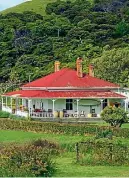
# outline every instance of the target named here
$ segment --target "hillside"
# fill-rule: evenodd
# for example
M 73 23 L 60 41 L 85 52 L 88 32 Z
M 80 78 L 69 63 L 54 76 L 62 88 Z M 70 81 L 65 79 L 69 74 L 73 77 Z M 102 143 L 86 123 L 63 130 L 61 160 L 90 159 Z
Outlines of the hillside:
M 39 14 L 44 15 L 45 13 L 46 6 L 47 4 L 55 1 L 56 0 L 34 0 L 26 2 L 25 2 L 21 4 L 14 7 L 9 8 L 1 12 L 4 14 L 6 14 L 12 12 L 20 13 L 26 11 L 32 11 Z
M 12 12 L 17 13 L 21 13 L 25 11 L 32 11 L 39 14 L 44 15 L 46 15 L 46 12 L 45 12 L 47 4 L 57 1 L 55 0 L 33 0 L 31 1 L 25 2 L 21 4 L 14 7 L 9 8 L 1 12 L 2 14 L 6 14 Z M 91 2 L 93 2 L 93 0 L 88 0 Z M 69 0 L 72 1 L 76 1 L 74 0 Z M 66 0 L 61 0 L 64 1 Z
M 124 87 L 129 87 L 129 13 L 129 0 L 94 0 L 94 2 L 84 0 L 66 1 L 59 1 L 52 2 L 49 4 L 47 0 L 44 6 L 44 11 L 40 10 L 39 12 L 40 3 L 44 1 L 35 0 L 31 1 L 10 9 L 12 13 L 8 13 L 0 16 L 0 82 L 4 84 L 5 82 L 10 83 L 26 83 L 29 79 L 30 74 L 32 80 L 48 74 L 54 71 L 54 60 L 60 60 L 62 67 L 66 67 L 75 68 L 75 61 L 77 57 L 82 57 L 84 62 L 83 71 L 87 73 L 89 63 L 94 63 L 95 67 L 95 75 L 100 78 L 119 84 Z M 22 13 L 13 13 L 19 6 Z M 37 11 L 37 13 L 29 11 L 31 6 Z M 46 13 L 45 16 L 40 15 L 41 12 Z M 26 9 L 26 7 L 30 8 Z

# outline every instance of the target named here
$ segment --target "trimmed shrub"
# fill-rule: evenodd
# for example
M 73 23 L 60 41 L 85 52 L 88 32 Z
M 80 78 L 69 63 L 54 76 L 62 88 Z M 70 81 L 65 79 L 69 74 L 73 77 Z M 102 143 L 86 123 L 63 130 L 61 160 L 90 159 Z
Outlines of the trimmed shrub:
M 19 121 L 17 120 L 5 119 L 1 119 L 0 124 L 0 129 L 6 130 L 19 130 L 30 131 L 39 132 L 48 133 L 65 134 L 78 135 L 91 134 L 95 134 L 97 129 L 98 131 L 99 129 L 99 127 L 95 125 L 81 124 L 68 124 L 56 123 L 42 122 L 28 121 L 28 122 L 20 120 Z
M 28 122 L 21 120 L 14 120 L 8 119 L 4 118 L 6 119 L 0 119 L 0 129 L 3 130 L 17 130 L 28 131 L 37 132 L 58 134 L 62 134 L 79 135 L 86 135 L 88 134 L 93 135 L 97 135 L 97 133 L 100 133 L 105 131 L 106 130 L 113 133 L 114 136 L 121 137 L 129 138 L 129 129 L 127 128 L 118 128 L 120 129 L 110 127 L 86 124 L 68 124 L 43 122 L 28 121 Z

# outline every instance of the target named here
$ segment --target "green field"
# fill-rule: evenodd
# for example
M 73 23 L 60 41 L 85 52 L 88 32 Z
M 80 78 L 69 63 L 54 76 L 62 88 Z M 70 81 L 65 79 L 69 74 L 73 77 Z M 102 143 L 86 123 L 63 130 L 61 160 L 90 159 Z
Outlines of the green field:
M 37 139 L 44 138 L 42 139 L 52 140 L 50 141 L 58 142 L 60 144 L 64 144 L 68 145 L 69 144 L 73 144 L 77 142 L 78 141 L 80 141 L 88 138 L 89 137 L 79 136 L 74 136 L 60 135 L 52 134 L 36 133 L 31 132 L 15 131 L 1 130 L 0 133 L 0 142 L 21 142 L 19 143 L 23 142 L 30 141 Z
M 60 135 L 53 134 L 35 133 L 30 132 L 14 131 L 7 131 L 1 130 L 0 133 L 0 142 L 9 143 L 10 145 L 10 142 L 19 142 L 21 143 L 34 140 L 40 138 L 50 140 L 59 143 L 62 147 L 67 148 L 65 152 L 62 155 L 55 158 L 53 160 L 56 164 L 56 168 L 57 170 L 54 176 L 56 177 L 60 176 L 61 177 L 66 176 L 73 177 L 91 176 L 89 177 L 98 176 L 115 176 L 128 177 L 129 175 L 129 170 L 128 166 L 85 166 L 81 166 L 75 163 L 76 159 L 75 158 L 76 156 L 74 146 L 75 143 L 82 140 L 85 140 L 90 137 L 84 136 L 80 136 Z M 121 139 L 128 145 L 129 145 L 129 139 Z M 72 148 L 72 149 L 69 150 L 71 144 Z

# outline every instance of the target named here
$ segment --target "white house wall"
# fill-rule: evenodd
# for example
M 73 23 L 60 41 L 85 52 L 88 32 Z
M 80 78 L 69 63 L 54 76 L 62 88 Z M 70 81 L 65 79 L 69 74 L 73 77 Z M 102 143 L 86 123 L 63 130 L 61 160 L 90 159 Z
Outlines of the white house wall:
M 32 101 L 31 99 L 30 105 L 33 110 L 33 105 L 35 105 L 35 109 L 42 109 L 42 102 L 43 104 L 43 110 L 44 108 L 47 112 L 48 108 L 48 100 L 46 99 L 33 99 Z
M 25 102 L 29 99 L 24 99 L 23 97 L 22 101 L 22 105 L 25 107 L 29 107 L 25 104 L 28 104 Z
M 85 111 L 85 113 L 89 114 L 90 112 L 90 107 L 91 105 L 91 109 L 95 109 L 95 113 L 98 114 L 100 114 L 101 110 L 101 104 L 100 100 L 96 100 L 92 99 L 94 100 L 91 99 L 89 100 L 80 100 L 78 104 L 79 111 Z M 77 103 L 75 100 L 74 105 L 74 111 L 77 111 Z
M 66 103 L 65 99 L 56 99 L 55 102 L 55 111 L 58 110 L 59 111 L 63 111 L 61 110 L 65 109 L 65 101 Z M 48 102 L 48 109 L 53 109 L 53 104 L 52 100 L 49 99 Z

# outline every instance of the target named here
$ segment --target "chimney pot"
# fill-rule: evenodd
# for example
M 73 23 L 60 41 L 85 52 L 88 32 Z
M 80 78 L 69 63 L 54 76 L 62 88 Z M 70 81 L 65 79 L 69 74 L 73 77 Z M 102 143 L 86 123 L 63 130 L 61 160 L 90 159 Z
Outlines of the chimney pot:
M 60 62 L 59 61 L 55 61 L 55 72 L 59 71 L 60 69 Z
M 83 62 L 82 58 L 79 57 L 79 59 L 78 57 L 76 62 L 77 68 L 77 76 L 81 78 L 83 77 L 82 64 L 82 60 Z
M 95 65 L 91 64 L 89 66 L 89 76 L 94 77 L 94 66 Z

